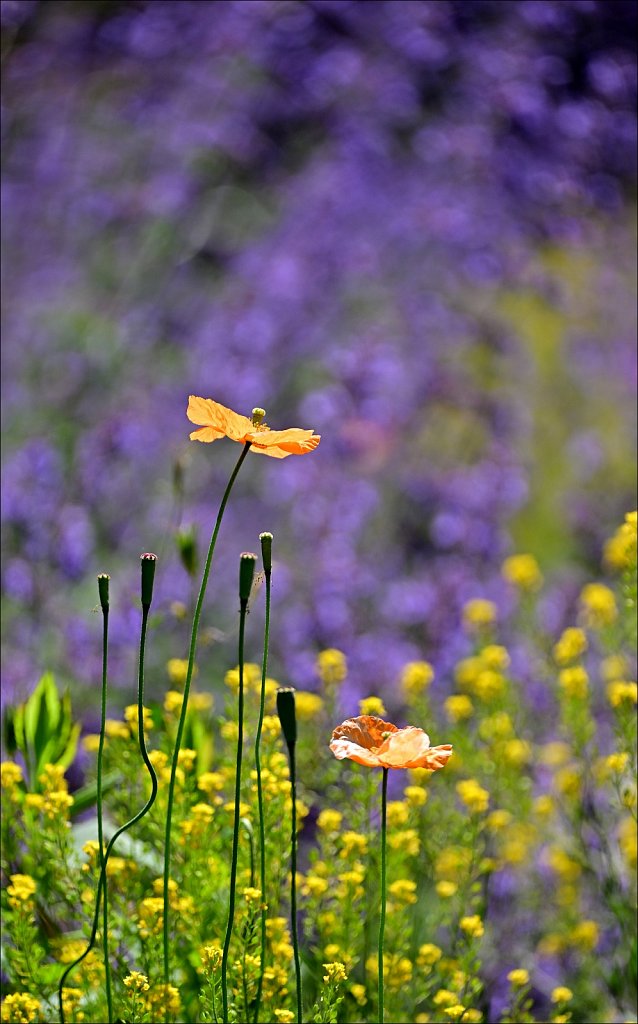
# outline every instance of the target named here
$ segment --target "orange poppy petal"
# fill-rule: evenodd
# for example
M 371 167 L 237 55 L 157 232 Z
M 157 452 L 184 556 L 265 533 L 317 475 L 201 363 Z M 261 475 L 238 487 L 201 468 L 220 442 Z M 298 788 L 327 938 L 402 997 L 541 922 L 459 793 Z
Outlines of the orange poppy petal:
M 197 430 L 190 433 L 189 435 L 189 439 L 205 442 L 211 442 L 225 436 L 223 432 L 211 427 L 202 427 Z
M 307 430 L 299 428 L 290 428 L 283 430 L 270 430 L 269 428 L 261 431 L 255 430 L 253 426 L 253 431 L 250 440 L 262 446 L 283 445 L 290 443 L 300 443 L 311 439 L 315 436 L 313 430 Z
M 419 766 L 431 769 L 439 769 L 444 767 L 449 759 L 452 755 L 453 751 L 452 745 L 448 744 L 444 744 L 433 747 L 427 752 L 426 759 L 427 763 Z
M 330 748 L 336 758 L 341 759 L 348 758 L 356 762 L 365 766 L 376 767 L 380 766 L 379 758 L 371 751 L 354 742 L 343 738 L 331 741 Z
M 241 441 L 254 430 L 254 425 L 248 417 L 243 416 L 212 400 L 190 395 L 187 410 L 187 417 L 193 422 L 199 425 L 212 427 L 234 440 Z
M 416 727 L 406 727 L 390 735 L 383 743 L 379 751 L 379 759 L 384 766 L 391 767 L 409 767 L 416 766 L 415 762 L 420 761 L 430 749 L 429 737 L 424 731 Z

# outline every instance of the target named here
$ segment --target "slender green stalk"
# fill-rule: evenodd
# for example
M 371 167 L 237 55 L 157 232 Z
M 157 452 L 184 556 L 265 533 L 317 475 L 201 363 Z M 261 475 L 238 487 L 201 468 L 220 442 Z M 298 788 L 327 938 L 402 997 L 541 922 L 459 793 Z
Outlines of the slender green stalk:
M 379 1024 L 383 1024 L 384 1018 L 384 960 L 383 953 L 386 907 L 386 840 L 387 818 L 387 786 L 389 769 L 383 767 L 381 819 L 381 896 L 378 953 L 378 1014 Z
M 297 919 L 297 895 L 296 886 L 297 864 L 297 826 L 296 803 L 296 768 L 295 743 L 288 743 L 289 755 L 291 795 L 292 806 L 291 815 L 292 820 L 291 829 L 291 901 L 290 905 L 291 931 L 294 957 L 296 984 L 297 1024 L 302 1024 L 302 988 Z
M 265 707 L 265 685 L 267 670 L 269 643 L 271 591 L 271 573 L 269 568 L 265 569 L 266 599 L 264 637 L 259 715 L 254 749 L 257 783 L 260 861 L 260 885 L 262 896 L 260 970 L 256 1001 L 254 1023 L 258 1022 L 262 996 L 266 953 L 266 926 L 267 912 L 265 903 L 266 891 L 265 834 L 260 750 L 261 738 Z
M 209 546 L 193 619 L 186 677 L 182 704 L 173 753 L 167 803 L 164 857 L 163 894 L 163 945 L 164 981 L 168 986 L 170 979 L 169 950 L 169 892 L 172 818 L 175 784 L 179 753 L 187 714 L 189 693 L 192 679 L 200 618 L 214 551 L 224 512 L 234 482 L 250 447 L 250 443 L 246 443 L 233 470 L 221 502 Z
M 101 873 L 105 866 L 105 855 L 103 825 L 103 755 L 105 732 L 107 693 L 107 660 L 109 609 L 108 594 L 108 578 L 101 577 L 99 581 L 101 599 L 106 588 L 106 599 L 101 601 L 103 616 L 102 686 L 101 695 L 101 713 L 100 734 L 97 761 L 97 807 L 99 852 Z M 111 1024 L 113 1013 L 111 980 L 111 970 L 109 957 L 108 914 L 108 886 L 104 875 L 103 933 L 103 951 L 107 1005 L 108 1024 Z
M 106 873 L 109 856 L 118 838 L 140 820 L 151 808 L 156 799 L 158 787 L 157 777 L 147 752 L 144 733 L 143 697 L 144 689 L 144 670 L 145 644 L 150 603 L 143 604 L 139 656 L 138 695 L 138 741 L 141 755 L 151 778 L 151 793 L 148 800 L 139 812 L 114 833 L 106 848 L 98 881 L 96 905 L 91 933 L 86 950 L 62 974 L 58 989 L 58 999 L 61 1024 L 65 1024 L 63 1008 L 63 986 L 70 972 L 86 958 L 94 945 L 98 928 L 102 892 L 106 893 Z
M 223 949 L 221 969 L 222 1002 L 223 1023 L 228 1024 L 228 1000 L 227 969 L 229 952 L 234 920 L 240 814 L 241 776 L 243 745 L 244 687 L 244 638 L 247 609 L 247 599 L 242 599 L 240 605 L 240 616 L 238 652 L 239 674 L 238 707 L 238 726 L 235 785 L 234 818 L 228 921 Z

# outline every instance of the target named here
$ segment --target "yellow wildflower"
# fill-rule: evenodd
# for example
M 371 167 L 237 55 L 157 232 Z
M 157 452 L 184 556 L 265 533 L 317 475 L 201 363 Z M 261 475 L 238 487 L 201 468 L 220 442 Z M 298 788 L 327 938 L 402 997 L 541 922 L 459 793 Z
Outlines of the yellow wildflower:
M 410 805 L 414 807 L 421 806 L 425 804 L 428 798 L 428 793 L 426 789 L 421 786 L 414 785 L 410 785 L 404 788 L 404 796 Z
M 508 826 L 512 820 L 512 816 L 510 812 L 504 809 L 497 809 L 490 813 L 486 820 L 487 827 L 491 830 L 496 832 L 502 830 Z
M 632 817 L 625 817 L 619 827 L 619 836 L 618 840 L 621 851 L 628 865 L 631 869 L 635 870 L 638 863 L 638 833 L 635 821 Z
M 568 1002 L 573 998 L 573 994 L 572 990 L 565 986 L 557 986 L 552 990 L 550 999 L 554 1003 Z
M 466 1007 L 462 1004 L 456 1003 L 453 1005 L 442 1008 L 445 1015 L 452 1020 L 458 1020 L 466 1013 Z
M 307 721 L 316 717 L 323 710 L 323 702 L 320 696 L 315 693 L 296 690 L 295 695 L 295 708 L 297 719 L 301 721 Z
M 576 798 L 580 795 L 582 784 L 581 771 L 577 765 L 565 767 L 556 772 L 555 779 L 555 783 L 557 791 L 564 796 Z
M 530 977 L 528 971 L 525 969 L 519 968 L 511 970 L 508 974 L 507 977 L 513 987 L 523 987 L 529 984 Z
M 606 543 L 604 549 L 604 560 L 613 570 L 622 571 L 634 567 L 636 560 L 637 536 L 637 512 L 626 513 L 624 521 L 615 533 Z
M 317 672 L 324 685 L 335 685 L 343 682 L 347 675 L 347 664 L 345 656 L 342 652 L 336 649 L 327 649 L 320 652 L 317 658 L 316 665 Z
M 350 992 L 358 1006 L 364 1006 L 367 1001 L 366 990 L 364 985 L 360 984 L 354 984 L 350 986 Z
M 385 716 L 387 713 L 386 709 L 381 698 L 375 696 L 371 696 L 360 701 L 359 702 L 359 713 L 361 716 L 366 715 L 371 715 L 379 717 Z
M 584 654 L 588 647 L 586 635 L 582 629 L 575 627 L 565 629 L 553 650 L 555 661 L 560 666 L 566 666 L 575 661 Z
M 188 660 L 176 658 L 172 658 L 167 661 L 166 667 L 170 682 L 175 686 L 184 686 L 187 677 L 188 667 Z M 192 679 L 196 676 L 198 672 L 197 666 L 195 664 L 193 667 Z
M 469 696 L 461 694 L 449 696 L 444 703 L 444 709 L 450 721 L 454 723 L 471 717 L 474 712 L 474 707 Z
M 489 702 L 502 694 L 505 688 L 505 679 L 501 673 L 490 669 L 485 669 L 479 673 L 474 681 L 473 688 L 477 696 L 484 700 Z
M 473 779 L 461 780 L 456 785 L 456 790 L 462 802 L 471 813 L 481 813 L 487 810 L 489 803 L 489 793 L 479 785 L 477 781 Z
M 546 744 L 540 748 L 538 757 L 539 763 L 549 767 L 558 767 L 567 763 L 570 759 L 572 752 L 569 745 L 561 741 L 555 741 Z
M 324 963 L 323 966 L 327 973 L 323 977 L 324 982 L 331 983 L 339 983 L 347 980 L 347 974 L 344 964 L 339 962 L 333 962 L 329 963 Z
M 414 881 L 407 879 L 400 879 L 390 884 L 389 891 L 392 897 L 400 903 L 413 904 L 417 902 L 417 898 L 416 891 L 417 887 Z
M 41 1005 L 39 1000 L 27 993 L 13 993 L 6 996 L 2 1003 L 1 1014 L 1 1021 L 10 1024 L 29 1024 L 36 1021 L 41 1011 Z
M 183 703 L 183 694 L 174 690 L 170 690 L 166 693 L 163 706 L 165 711 L 170 714 L 180 711 Z
M 324 831 L 339 831 L 343 817 L 342 811 L 335 811 L 329 806 L 324 812 L 323 810 L 316 820 L 317 827 L 322 829 Z
M 592 920 L 582 920 L 573 928 L 570 937 L 573 944 L 584 950 L 590 951 L 596 948 L 599 940 L 599 931 L 597 923 Z
M 82 740 L 82 748 L 89 753 L 95 753 L 99 750 L 100 742 L 100 736 L 97 734 L 86 734 Z
M 507 712 L 501 711 L 485 718 L 479 723 L 479 734 L 481 738 L 487 742 L 493 742 L 497 740 L 507 739 L 513 735 L 513 724 Z
M 447 880 L 442 880 L 437 882 L 435 887 L 438 895 L 442 898 L 450 898 L 455 895 L 458 889 L 457 883 Z
M 409 816 L 409 808 L 405 802 L 401 801 L 389 801 L 387 805 L 387 822 L 390 828 L 402 827 L 407 823 Z
M 607 626 L 614 622 L 617 617 L 618 613 L 614 592 L 608 587 L 600 583 L 590 583 L 583 588 L 580 595 L 580 604 L 582 617 L 585 625 L 590 628 L 597 629 Z
M 223 954 L 222 948 L 217 944 L 210 944 L 203 947 L 199 952 L 206 970 L 217 970 L 221 965 Z
M 147 976 L 137 971 L 132 971 L 123 981 L 124 986 L 134 992 L 143 993 L 149 990 L 149 984 Z
M 504 742 L 501 751 L 504 762 L 516 767 L 521 767 L 531 760 L 532 752 L 532 748 L 528 742 L 518 738 L 513 738 Z
M 503 672 L 510 666 L 510 658 L 507 649 L 501 645 L 491 644 L 482 648 L 479 656 L 480 660 L 485 667 L 499 672 Z
M 457 996 L 452 992 L 446 989 L 439 989 L 434 995 L 432 1001 L 437 1008 L 442 1008 L 455 1005 L 457 1002 Z
M 353 853 L 364 856 L 367 852 L 368 840 L 365 835 L 352 831 L 345 831 L 340 837 L 342 845 L 340 853 L 340 857 L 346 857 Z
M 403 669 L 401 675 L 400 684 L 405 700 L 409 701 L 424 692 L 431 684 L 434 678 L 434 671 L 431 665 L 425 661 L 414 661 L 406 664 Z
M 587 696 L 589 680 L 586 670 L 580 665 L 576 665 L 561 670 L 558 677 L 558 682 L 561 689 L 567 696 L 572 698 L 583 699 Z
M 430 943 L 425 943 L 420 946 L 418 951 L 417 962 L 418 966 L 432 966 L 440 960 L 442 955 L 442 952 L 440 948 L 434 944 Z
M 501 570 L 504 579 L 508 582 L 524 591 L 531 592 L 538 590 L 542 586 L 543 578 L 538 563 L 531 554 L 517 554 L 509 557 L 504 561 Z
M 617 708 L 623 705 L 629 706 L 638 702 L 638 687 L 636 682 L 620 681 L 616 681 L 608 684 L 606 688 L 606 692 L 607 698 L 612 707 Z
M 484 933 L 484 926 L 481 918 L 477 915 L 470 915 L 462 917 L 459 923 L 459 925 L 462 931 L 471 938 L 480 938 Z
M 468 601 L 463 608 L 463 626 L 469 633 L 480 632 L 489 628 L 495 624 L 497 616 L 497 609 L 495 604 L 491 601 L 484 599 L 479 598 Z
M 284 1009 L 275 1009 L 274 1012 L 275 1017 L 278 1024 L 291 1024 L 295 1019 L 295 1013 L 287 1009 L 283 1008 Z
M 20 874 L 13 874 L 9 876 L 10 880 L 10 884 L 7 888 L 7 892 L 9 896 L 9 902 L 12 907 L 17 908 L 23 904 L 30 905 L 37 889 L 37 885 L 34 879 L 30 875 Z
M 417 856 L 420 850 L 420 840 L 417 832 L 413 829 L 408 829 L 390 832 L 387 838 L 389 847 L 394 850 L 399 850 L 404 854 L 410 856 Z
M 601 660 L 600 664 L 601 676 L 605 682 L 611 682 L 621 680 L 626 677 L 628 670 L 628 664 L 626 659 L 621 655 L 611 655 Z

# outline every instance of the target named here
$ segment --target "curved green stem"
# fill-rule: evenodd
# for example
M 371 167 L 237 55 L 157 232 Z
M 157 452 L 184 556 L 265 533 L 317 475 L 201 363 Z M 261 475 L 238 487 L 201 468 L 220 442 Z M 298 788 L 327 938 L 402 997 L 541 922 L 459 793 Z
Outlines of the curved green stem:
M 259 715 L 254 750 L 257 781 L 258 814 L 259 822 L 260 868 L 260 885 L 262 896 L 260 972 L 256 1000 L 254 1023 L 258 1022 L 262 996 L 266 953 L 266 925 L 267 911 L 265 906 L 266 890 L 265 835 L 260 750 L 261 738 L 265 708 L 265 685 L 267 670 L 269 642 L 271 588 L 271 572 L 265 571 L 266 595 L 264 638 Z
M 163 892 L 163 944 L 164 982 L 168 985 L 170 980 L 169 951 L 169 891 L 172 817 L 177 766 L 188 706 L 188 701 L 193 672 L 200 618 L 214 551 L 224 511 L 234 482 L 250 447 L 250 443 L 246 443 L 234 468 L 223 496 L 210 542 L 193 619 L 186 677 L 182 704 L 173 754 L 167 801 L 164 859 Z
M 292 803 L 291 816 L 292 820 L 291 831 L 291 931 L 294 957 L 296 984 L 297 1024 L 302 1024 L 302 986 L 297 921 L 297 899 L 296 886 L 297 864 L 297 826 L 296 803 L 296 766 L 295 743 L 288 743 L 290 770 L 291 798 Z
M 106 605 L 103 609 L 103 648 L 102 671 L 101 713 L 100 735 L 97 762 L 97 800 L 98 838 L 101 872 L 104 867 L 105 856 L 103 828 L 103 755 L 105 731 L 107 693 L 107 657 L 109 609 Z M 108 1020 L 108 1024 L 111 1024 L 113 1014 L 108 935 L 108 888 L 105 876 L 104 887 L 103 924 L 103 951 Z
M 240 814 L 241 776 L 243 745 L 244 687 L 244 638 L 247 609 L 247 601 L 242 599 L 240 605 L 239 646 L 238 656 L 239 668 L 238 711 L 238 725 L 235 788 L 234 819 L 230 883 L 229 910 L 227 926 L 223 950 L 221 969 L 222 1001 L 223 1023 L 228 1024 L 228 997 L 227 974 L 228 958 L 234 920 Z
M 58 999 L 61 1024 L 65 1024 L 62 999 L 64 983 L 70 972 L 86 958 L 94 945 L 98 928 L 102 892 L 106 892 L 106 873 L 109 856 L 118 838 L 140 820 L 150 810 L 157 796 L 158 785 L 156 774 L 147 752 L 144 733 L 144 718 L 143 709 L 145 645 L 148 617 L 150 606 L 143 604 L 140 642 L 138 688 L 138 741 L 141 755 L 151 778 L 151 794 L 142 809 L 132 818 L 117 830 L 111 838 L 106 848 L 98 881 L 96 905 L 91 933 L 87 947 L 83 954 L 67 967 L 60 979 L 58 990 Z
M 389 769 L 383 767 L 381 822 L 381 896 L 378 953 L 378 1014 L 379 1024 L 383 1024 L 384 1018 L 384 960 L 383 953 L 386 907 L 386 839 L 387 817 L 387 786 Z

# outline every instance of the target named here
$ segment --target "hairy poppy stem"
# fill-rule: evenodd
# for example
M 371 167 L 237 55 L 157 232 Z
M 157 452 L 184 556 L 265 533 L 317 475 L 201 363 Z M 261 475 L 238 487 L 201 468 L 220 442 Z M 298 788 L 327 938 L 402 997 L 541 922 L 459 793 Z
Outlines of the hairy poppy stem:
M 169 890 L 172 816 L 177 766 L 188 706 L 188 701 L 193 672 L 200 618 L 214 551 L 223 516 L 232 487 L 250 447 L 250 443 L 245 443 L 230 478 L 222 499 L 211 538 L 194 613 L 189 651 L 187 672 L 180 715 L 173 754 L 167 801 L 167 807 L 164 854 L 163 897 L 163 944 L 164 981 L 167 986 L 170 980 L 169 947 Z
M 142 557 L 143 598 L 139 654 L 138 691 L 138 741 L 141 755 L 151 779 L 151 793 L 148 800 L 140 811 L 113 834 L 104 852 L 98 881 L 96 905 L 91 933 L 86 950 L 64 971 L 60 979 L 58 990 L 59 1011 L 61 1024 L 65 1024 L 63 1005 L 63 992 L 64 984 L 70 972 L 86 958 L 93 947 L 97 934 L 102 892 L 106 898 L 106 873 L 109 856 L 118 838 L 140 820 L 151 808 L 156 799 L 158 788 L 157 777 L 147 752 L 144 733 L 144 707 L 143 709 L 145 647 L 150 601 L 152 594 L 152 583 L 149 591 L 148 581 L 149 564 L 144 565 L 144 561 L 156 560 L 154 555 Z
M 387 817 L 387 793 L 388 773 L 389 769 L 384 766 L 382 784 L 381 819 L 381 896 L 378 953 L 378 1014 L 379 1024 L 383 1024 L 384 1018 L 384 960 L 383 953 L 386 907 L 386 839 Z
M 266 589 L 264 639 L 260 697 L 260 705 L 254 750 L 256 771 L 259 829 L 260 867 L 260 885 L 262 896 L 260 958 L 260 970 L 256 1000 L 254 1023 L 258 1022 L 262 996 L 265 967 L 266 949 L 266 927 L 267 911 L 265 903 L 266 895 L 265 834 L 260 752 L 261 738 L 265 708 L 265 685 L 267 672 L 269 641 L 271 593 L 271 560 L 272 534 L 260 534 Z
M 291 795 L 292 806 L 291 815 L 292 819 L 291 838 L 291 928 L 294 958 L 296 982 L 297 1024 L 302 1024 L 302 986 L 297 921 L 297 905 L 296 886 L 297 864 L 297 826 L 296 803 L 296 767 L 295 744 L 290 742 L 288 746 L 289 752 Z
M 100 735 L 97 762 L 97 803 L 98 837 L 101 873 L 105 866 L 105 853 L 103 829 L 103 757 L 106 715 L 107 693 L 107 660 L 109 609 L 109 577 L 104 574 L 97 578 L 103 617 L 102 674 Z M 108 934 L 108 889 L 105 876 L 103 891 L 104 898 L 103 913 L 103 951 L 107 1005 L 108 1024 L 111 1024 L 113 1013 Z
M 240 606 L 239 646 L 238 654 L 239 668 L 238 707 L 238 726 L 235 789 L 234 819 L 228 919 L 223 951 L 221 969 L 222 1003 L 223 1023 L 228 1024 L 228 996 L 227 973 L 228 958 L 234 920 L 236 879 L 237 871 L 240 812 L 242 755 L 243 751 L 244 680 L 244 638 L 247 609 L 247 599 L 241 599 Z

